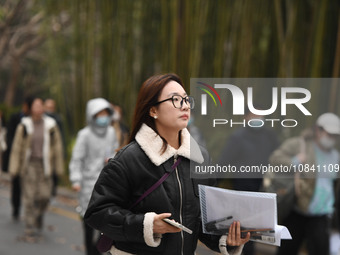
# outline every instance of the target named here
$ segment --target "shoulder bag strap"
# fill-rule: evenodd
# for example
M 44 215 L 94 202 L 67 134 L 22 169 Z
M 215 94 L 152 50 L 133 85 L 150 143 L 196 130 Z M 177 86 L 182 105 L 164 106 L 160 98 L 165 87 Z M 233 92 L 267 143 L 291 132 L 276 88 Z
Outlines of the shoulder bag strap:
M 181 157 L 178 157 L 178 158 L 174 164 L 172 165 L 171 170 L 171 171 L 166 173 L 154 184 L 140 197 L 139 198 L 135 203 L 131 205 L 129 209 L 131 209 L 137 205 L 139 203 L 146 197 L 151 193 L 165 181 L 173 171 L 174 171 L 181 161 Z

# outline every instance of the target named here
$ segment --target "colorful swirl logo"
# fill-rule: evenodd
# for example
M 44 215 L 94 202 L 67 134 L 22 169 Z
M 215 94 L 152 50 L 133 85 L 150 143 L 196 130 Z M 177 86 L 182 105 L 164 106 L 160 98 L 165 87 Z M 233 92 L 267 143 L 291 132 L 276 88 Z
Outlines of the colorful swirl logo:
M 201 82 L 196 82 L 199 84 L 205 86 L 203 87 L 198 86 L 198 88 L 205 92 L 206 93 L 211 97 L 215 104 L 216 107 L 217 105 L 217 103 L 215 98 L 212 93 L 207 89 L 209 89 L 215 94 L 219 101 L 222 107 L 222 101 L 219 95 L 215 89 L 211 86 L 208 84 Z M 204 88 L 205 87 L 207 88 Z

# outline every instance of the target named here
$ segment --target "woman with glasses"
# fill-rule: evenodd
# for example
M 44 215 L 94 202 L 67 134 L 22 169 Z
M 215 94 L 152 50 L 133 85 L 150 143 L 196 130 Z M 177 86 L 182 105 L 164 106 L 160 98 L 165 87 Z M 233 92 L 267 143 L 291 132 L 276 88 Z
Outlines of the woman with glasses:
M 194 141 L 186 128 L 190 117 L 190 111 L 194 106 L 194 100 L 184 90 L 181 79 L 175 74 L 155 75 L 144 82 L 140 90 L 136 104 L 130 141 L 108 164 L 102 171 L 95 185 L 91 199 L 84 220 L 93 227 L 99 230 L 107 237 L 113 240 L 110 254 L 171 254 L 194 255 L 198 239 L 214 251 L 220 251 L 224 254 L 240 254 L 244 245 L 249 239 L 249 233 L 243 240 L 240 236 L 240 222 L 234 222 L 230 227 L 228 237 L 213 236 L 202 233 L 199 198 L 198 193 L 198 184 L 209 185 L 213 184 L 211 179 L 196 180 L 190 178 L 190 164 L 201 164 L 209 162 L 208 153 Z M 183 225 L 193 231 L 192 235 L 165 222 L 166 217 Z

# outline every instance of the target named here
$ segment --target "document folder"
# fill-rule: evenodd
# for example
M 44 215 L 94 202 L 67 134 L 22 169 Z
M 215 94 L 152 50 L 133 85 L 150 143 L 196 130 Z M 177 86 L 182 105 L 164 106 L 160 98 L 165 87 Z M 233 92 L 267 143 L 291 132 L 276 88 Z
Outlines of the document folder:
M 277 224 L 277 211 L 276 194 L 272 193 L 238 191 L 219 188 L 202 185 L 199 185 L 199 190 L 203 232 L 207 234 L 220 235 L 227 234 L 231 223 L 235 221 L 240 221 L 241 225 L 241 236 L 245 236 L 249 231 L 251 234 L 250 240 L 258 242 L 280 246 L 281 239 L 291 239 L 291 235 L 286 227 Z

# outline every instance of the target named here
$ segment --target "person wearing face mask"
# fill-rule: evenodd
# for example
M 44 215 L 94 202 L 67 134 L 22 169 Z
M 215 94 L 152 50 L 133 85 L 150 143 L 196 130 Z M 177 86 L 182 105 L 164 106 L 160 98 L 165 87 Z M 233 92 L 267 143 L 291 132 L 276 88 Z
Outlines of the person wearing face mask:
M 263 116 L 254 115 L 249 109 L 246 109 L 245 120 L 249 125 L 239 128 L 232 133 L 227 142 L 220 155 L 219 165 L 227 165 L 236 166 L 238 170 L 243 166 L 254 166 L 267 165 L 269 157 L 274 150 L 278 147 L 278 142 L 276 134 L 264 126 Z M 237 178 L 231 179 L 233 187 L 233 189 L 243 191 L 252 191 L 256 192 L 260 191 L 263 179 L 263 174 L 248 174 L 250 178 Z M 245 246 L 243 252 L 244 255 L 251 255 L 255 254 L 254 242 L 248 242 Z M 261 106 L 256 105 L 255 109 L 261 109 Z
M 339 174 L 333 168 L 340 163 L 340 159 L 339 153 L 335 148 L 336 142 L 340 134 L 340 120 L 338 116 L 332 113 L 325 113 L 318 117 L 314 129 L 304 131 L 300 137 L 291 138 L 284 142 L 271 156 L 270 161 L 273 165 L 292 165 L 299 166 L 303 165 L 307 169 L 315 169 L 315 171 L 305 171 L 295 176 L 293 181 L 295 182 L 295 203 L 289 215 L 283 221 L 283 225 L 287 226 L 291 234 L 293 239 L 289 241 L 283 241 L 278 251 L 278 255 L 288 254 L 293 255 L 298 253 L 302 244 L 306 239 L 308 254 L 329 254 L 330 218 L 334 210 L 335 202 L 334 184 Z
M 72 156 L 69 166 L 70 174 L 70 180 L 72 183 L 72 189 L 78 192 L 79 200 L 79 212 L 82 218 L 83 217 L 87 208 L 92 192 L 95 183 L 102 169 L 107 162 L 109 158 L 114 156 L 115 152 L 119 145 L 114 129 L 111 125 L 113 110 L 109 102 L 102 98 L 96 98 L 88 101 L 86 111 L 87 126 L 79 131 L 77 137 L 75 145 L 73 149 Z M 96 232 L 83 221 L 84 233 L 84 237 L 87 255 L 100 254 L 95 247 L 94 238 Z

